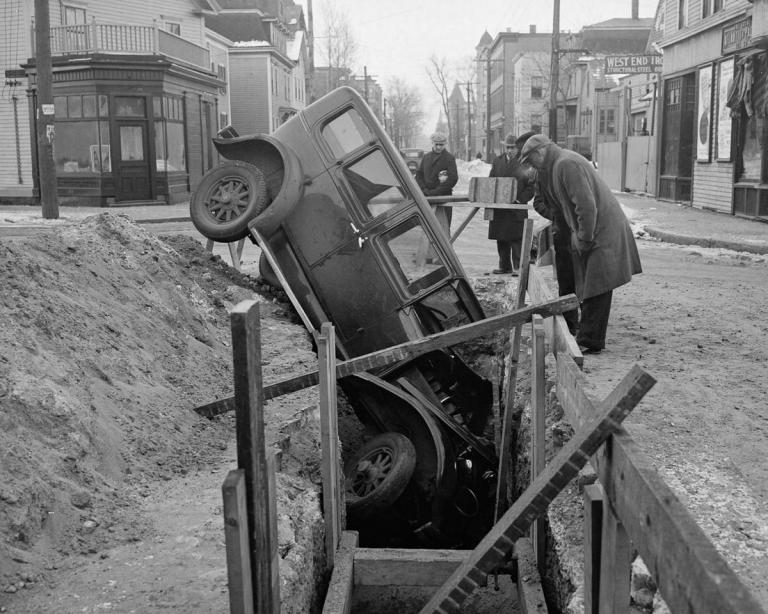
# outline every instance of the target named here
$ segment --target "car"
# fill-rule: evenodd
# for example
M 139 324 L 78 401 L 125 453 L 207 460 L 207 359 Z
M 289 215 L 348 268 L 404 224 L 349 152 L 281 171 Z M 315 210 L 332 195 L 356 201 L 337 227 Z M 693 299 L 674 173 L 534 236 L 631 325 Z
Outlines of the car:
M 405 160 L 411 174 L 414 175 L 420 166 L 425 152 L 421 149 L 415 148 L 405 148 L 400 150 L 402 156 Z
M 337 357 L 346 360 L 483 319 L 485 314 L 453 249 L 400 154 L 362 98 L 352 88 L 340 87 L 313 103 L 268 135 L 239 136 L 231 130 L 213 141 L 224 162 L 207 173 L 191 198 L 190 215 L 197 229 L 210 240 L 233 242 L 248 236 L 262 247 L 261 276 L 281 283 L 309 330 L 315 334 L 326 320 L 334 325 Z M 492 384 L 467 365 L 457 348 L 446 348 L 373 371 L 342 378 L 339 383 L 359 419 L 374 436 L 354 452 L 344 468 L 348 524 L 361 532 L 361 544 L 470 548 L 491 525 L 497 459 L 493 445 L 485 436 L 493 402 Z

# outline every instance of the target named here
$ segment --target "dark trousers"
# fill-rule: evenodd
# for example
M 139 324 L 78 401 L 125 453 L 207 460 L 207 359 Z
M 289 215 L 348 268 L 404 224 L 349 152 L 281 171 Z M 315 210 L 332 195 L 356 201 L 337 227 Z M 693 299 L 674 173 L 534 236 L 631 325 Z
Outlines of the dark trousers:
M 520 258 L 522 246 L 522 240 L 512 241 L 496 240 L 499 259 L 499 269 L 506 271 L 510 271 L 519 269 L 520 263 Z
M 575 293 L 575 280 L 572 253 L 570 243 L 570 233 L 554 231 L 552 235 L 555 255 L 554 262 L 559 295 L 562 296 Z M 578 308 L 562 313 L 571 334 L 575 334 L 577 330 L 579 321 L 579 315 Z
M 605 346 L 605 340 L 611 305 L 612 297 L 612 290 L 605 293 L 585 299 L 581 304 L 581 319 L 578 334 L 576 339 L 579 344 L 593 350 L 602 350 Z

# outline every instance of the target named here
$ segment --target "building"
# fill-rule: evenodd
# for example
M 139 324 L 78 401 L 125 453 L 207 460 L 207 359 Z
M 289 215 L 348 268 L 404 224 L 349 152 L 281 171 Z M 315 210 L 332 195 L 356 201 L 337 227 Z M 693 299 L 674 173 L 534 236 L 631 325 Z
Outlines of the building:
M 350 68 L 319 66 L 314 68 L 311 89 L 311 95 L 313 101 L 323 96 L 337 87 L 348 86 L 356 90 L 370 106 L 378 120 L 383 124 L 384 116 L 383 112 L 384 102 L 383 90 L 376 78 L 366 72 L 362 75 L 354 74 Z
M 115 202 L 146 201 L 182 202 L 216 160 L 210 141 L 216 127 L 216 95 L 224 85 L 205 45 L 204 10 L 213 10 L 210 3 L 200 0 L 169 0 L 160 5 L 149 0 L 122 1 L 116 0 L 63 0 L 49 3 L 55 123 L 53 145 L 59 200 L 62 204 L 103 205 Z M 6 34 L 11 33 L 0 50 L 6 83 L 0 98 L 0 132 L 8 146 L 0 150 L 0 202 L 35 202 L 38 196 L 35 113 L 37 76 L 32 25 L 34 17 L 32 3 L 24 0 L 5 1 Z
M 270 133 L 306 106 L 308 76 L 310 71 L 305 24 L 302 9 L 291 0 L 262 0 L 257 2 L 242 0 L 218 0 L 217 9 L 206 16 L 209 47 L 226 52 L 228 82 L 225 91 L 220 94 L 219 103 L 228 107 L 229 122 L 239 134 Z
M 455 84 L 447 101 L 449 128 L 447 134 L 449 138 L 448 149 L 456 158 L 463 159 L 468 159 L 468 138 L 469 132 L 467 122 L 468 113 L 467 102 L 461 87 L 459 84 Z
M 676 0 L 661 0 L 659 7 L 661 35 L 657 43 L 664 53 L 661 92 L 662 131 L 659 152 L 659 197 L 691 205 L 752 218 L 768 220 L 768 167 L 766 163 L 766 102 L 768 98 L 768 2 L 764 0 L 702 0 L 698 2 L 680 3 Z

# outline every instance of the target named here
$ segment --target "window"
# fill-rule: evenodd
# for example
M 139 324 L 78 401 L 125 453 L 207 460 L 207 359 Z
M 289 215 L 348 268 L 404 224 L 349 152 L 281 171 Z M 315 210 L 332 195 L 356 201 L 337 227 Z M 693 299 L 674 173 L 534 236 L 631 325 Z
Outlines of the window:
M 604 135 L 616 135 L 615 109 L 601 109 L 599 112 L 599 134 Z
M 361 206 L 368 212 L 371 217 L 376 217 L 406 202 L 405 191 L 382 152 L 377 150 L 343 170 L 343 174 Z
M 68 6 L 64 6 L 63 15 L 64 25 L 81 25 L 86 24 L 86 10 L 83 8 Z
M 334 157 L 341 158 L 370 141 L 374 137 L 358 112 L 353 109 L 349 110 L 328 123 L 322 130 L 322 136 L 330 148 Z
M 702 19 L 723 9 L 723 0 L 702 0 Z
M 531 114 L 530 119 L 530 130 L 537 132 L 540 132 L 542 129 L 542 118 L 541 114 Z
M 531 77 L 531 93 L 530 97 L 536 99 L 542 98 L 543 88 L 543 77 L 539 75 Z
M 176 22 L 164 21 L 164 29 L 169 32 L 177 36 L 181 36 L 181 27 L 180 23 Z
M 447 277 L 448 272 L 439 255 L 432 253 L 429 259 L 425 257 L 430 240 L 417 218 L 411 218 L 382 236 L 384 242 L 394 257 L 400 279 L 410 293 L 414 295 L 421 291 L 434 285 Z
M 80 51 L 88 49 L 88 35 L 86 21 L 86 12 L 84 8 L 69 6 L 63 6 L 63 22 L 66 27 L 64 33 L 65 40 L 64 43 L 66 51 Z
M 678 29 L 682 29 L 688 26 L 688 0 L 678 0 Z
M 155 140 L 156 168 L 158 172 L 178 172 L 187 170 L 185 149 L 184 118 L 184 103 L 183 98 L 176 96 L 153 97 L 153 111 L 155 127 Z
M 108 116 L 108 97 L 94 94 L 77 95 L 55 96 L 54 101 L 56 138 L 54 142 L 54 158 L 57 175 L 66 176 L 74 174 L 93 175 L 111 172 L 110 147 L 110 136 Z

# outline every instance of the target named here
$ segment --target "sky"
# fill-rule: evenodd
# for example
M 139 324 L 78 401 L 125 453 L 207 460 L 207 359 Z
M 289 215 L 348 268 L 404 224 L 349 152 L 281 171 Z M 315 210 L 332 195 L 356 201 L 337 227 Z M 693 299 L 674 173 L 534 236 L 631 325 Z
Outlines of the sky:
M 475 47 L 486 29 L 493 38 L 500 31 L 528 32 L 530 25 L 535 24 L 538 33 L 552 33 L 554 0 L 312 0 L 314 29 L 317 36 L 322 32 L 325 5 L 332 3 L 348 15 L 358 47 L 354 71 L 362 76 L 364 67 L 386 90 L 388 82 L 394 77 L 400 77 L 410 84 L 420 88 L 424 104 L 425 118 L 424 132 L 428 134 L 433 131 L 439 115 L 440 98 L 429 81 L 426 71 L 431 56 L 444 57 L 451 68 L 465 64 L 475 53 Z M 632 16 L 632 0 L 560 0 L 560 31 L 578 32 L 583 26 L 615 18 Z M 639 0 L 639 18 L 654 18 L 658 0 Z M 323 65 L 322 55 L 316 55 L 316 64 Z M 306 10 L 308 0 L 296 0 Z

